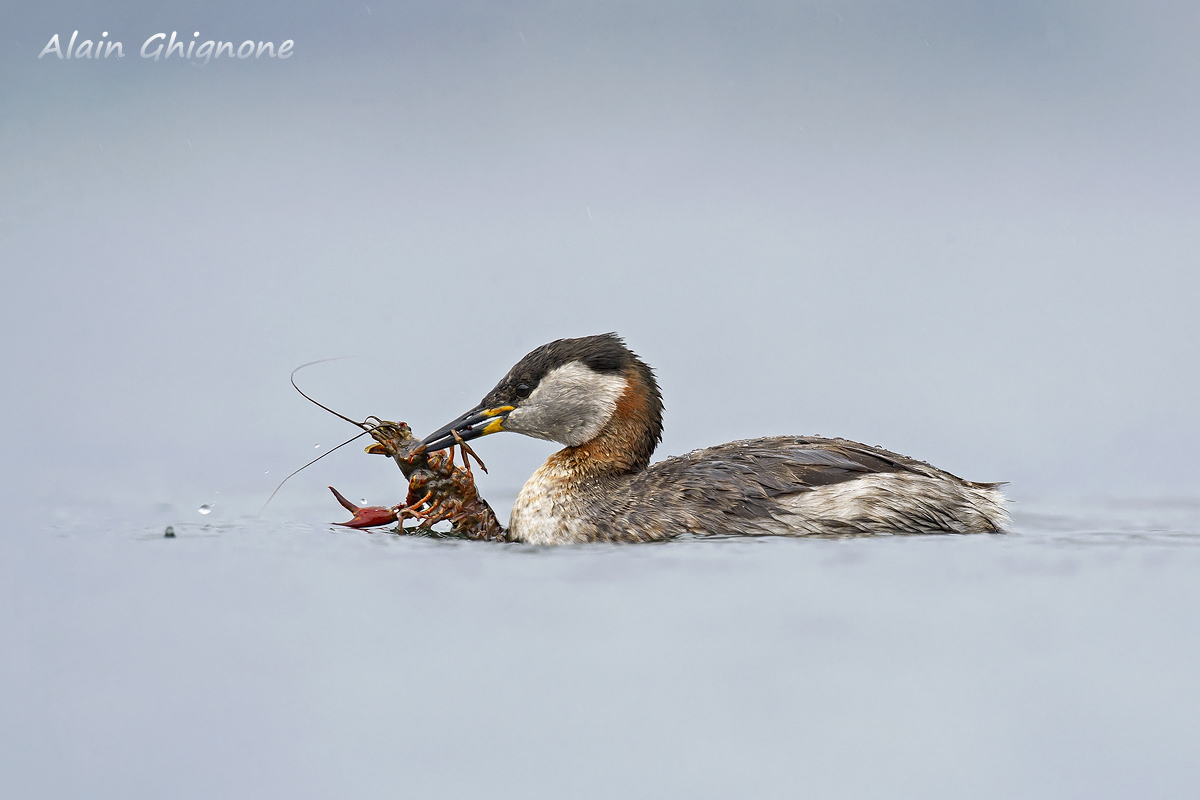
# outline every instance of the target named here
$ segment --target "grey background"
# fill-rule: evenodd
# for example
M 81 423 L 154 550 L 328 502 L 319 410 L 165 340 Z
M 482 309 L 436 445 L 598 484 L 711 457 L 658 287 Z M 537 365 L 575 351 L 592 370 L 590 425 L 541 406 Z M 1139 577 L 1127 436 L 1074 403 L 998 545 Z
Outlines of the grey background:
M 5 8 L 0 136 L 4 491 L 38 514 L 141 516 L 164 503 L 183 514 L 208 501 L 225 518 L 256 512 L 277 478 L 353 431 L 291 393 L 287 372 L 317 357 L 357 356 L 300 373 L 304 386 L 346 413 L 404 419 L 427 431 L 475 403 L 519 356 L 548 339 L 616 329 L 659 371 L 669 412 L 663 454 L 771 432 L 839 434 L 915 455 L 976 480 L 1010 479 L 1014 497 L 1187 494 L 1197 486 L 1197 169 L 1197 12 L 1186 4 L 828 2 L 803 4 L 266 4 L 49 4 Z M 206 38 L 296 40 L 291 60 L 214 61 L 203 67 L 138 58 L 139 43 L 158 30 Z M 330 481 L 383 501 L 396 492 L 396 476 L 353 446 L 300 475 L 268 511 L 286 518 Z M 496 436 L 482 450 L 494 469 L 484 488 L 502 506 L 551 446 Z M 129 54 L 121 63 L 35 58 L 51 33 L 120 39 Z
M 1200 782 L 1197 462 L 1197 154 L 1200 12 L 1187 3 L 947 3 L 245 4 L 8 2 L 0 7 L 0 618 L 0 792 L 31 797 L 1193 797 Z M 1010 480 L 1017 525 L 1009 536 L 821 541 L 676 542 L 660 547 L 534 549 L 338 532 L 323 523 L 341 516 L 324 485 L 383 503 L 402 498 L 398 471 L 352 445 L 300 474 L 254 519 L 279 478 L 354 432 L 292 392 L 287 373 L 314 358 L 354 356 L 300 372 L 302 386 L 345 413 L 403 419 L 425 432 L 472 406 L 524 352 L 552 338 L 618 330 L 658 371 L 668 407 L 663 455 L 746 436 L 791 432 L 847 436 L 918 456 L 973 480 Z M 216 39 L 296 40 L 289 61 L 143 62 L 135 51 L 150 34 L 174 30 Z M 517 489 L 553 445 L 497 435 L 477 447 L 492 469 L 481 488 L 505 518 Z M 51 34 L 122 40 L 123 62 L 36 59 Z

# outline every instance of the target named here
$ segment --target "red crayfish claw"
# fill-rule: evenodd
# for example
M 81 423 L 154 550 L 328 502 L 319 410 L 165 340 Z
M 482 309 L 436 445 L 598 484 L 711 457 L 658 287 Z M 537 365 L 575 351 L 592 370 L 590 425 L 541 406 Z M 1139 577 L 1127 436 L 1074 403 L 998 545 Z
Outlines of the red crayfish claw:
M 354 515 L 350 521 L 332 524 L 353 528 L 364 528 L 381 526 L 396 522 L 398 518 L 396 511 L 392 508 L 377 506 L 358 506 L 354 504 L 337 491 L 334 487 L 330 486 L 329 488 L 339 503 Z

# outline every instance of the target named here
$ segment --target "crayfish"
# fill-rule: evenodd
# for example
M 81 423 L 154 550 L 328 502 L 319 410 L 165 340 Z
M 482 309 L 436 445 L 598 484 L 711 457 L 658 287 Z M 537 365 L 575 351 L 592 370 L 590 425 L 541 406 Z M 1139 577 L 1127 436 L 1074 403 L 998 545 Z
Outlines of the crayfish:
M 367 418 L 374 421 L 366 430 L 376 440 L 365 452 L 393 457 L 409 482 L 406 503 L 392 507 L 355 505 L 331 486 L 331 490 L 341 505 L 353 514 L 352 519 L 339 525 L 355 528 L 373 527 L 399 522 L 398 532 L 434 533 L 431 526 L 443 521 L 452 523 L 450 535 L 465 538 L 499 541 L 506 540 L 506 533 L 489 505 L 478 493 L 471 468 L 471 457 L 486 472 L 484 463 L 461 438 L 457 437 L 457 448 L 461 449 L 463 466 L 455 466 L 455 446 L 446 451 L 428 453 L 406 423 Z M 405 529 L 403 522 L 408 519 L 420 520 L 420 525 Z
M 340 504 L 354 515 L 349 521 L 337 524 L 353 528 L 367 528 L 399 522 L 396 532 L 499 541 L 507 541 L 507 535 L 488 503 L 479 495 L 470 463 L 472 457 L 483 471 L 488 471 L 482 461 L 458 434 L 453 434 L 456 442 L 445 451 L 429 452 L 405 422 L 392 422 L 371 416 L 360 422 L 340 413 L 310 397 L 296 383 L 294 374 L 305 367 L 335 358 L 303 364 L 291 373 L 291 384 L 305 399 L 361 429 L 361 433 L 324 453 L 288 475 L 268 498 L 267 504 L 291 477 L 317 461 L 364 435 L 370 434 L 376 441 L 365 449 L 368 453 L 386 455 L 394 459 L 409 483 L 406 501 L 398 506 L 357 506 L 331 486 L 329 487 Z M 433 526 L 441 522 L 450 522 L 451 530 L 447 532 L 434 531 Z M 462 467 L 455 464 L 455 448 L 462 451 Z M 404 521 L 419 520 L 417 525 L 405 528 Z

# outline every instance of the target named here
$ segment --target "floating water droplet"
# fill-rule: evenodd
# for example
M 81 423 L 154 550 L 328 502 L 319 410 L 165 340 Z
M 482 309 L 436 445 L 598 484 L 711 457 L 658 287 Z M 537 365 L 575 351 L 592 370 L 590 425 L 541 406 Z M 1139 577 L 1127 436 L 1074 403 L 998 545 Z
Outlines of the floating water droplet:
M 209 514 L 211 512 L 212 508 L 210 504 L 202 504 L 198 510 L 200 514 L 205 515 Z
M 360 498 L 360 504 L 362 505 L 366 505 L 367 501 L 366 498 Z
M 264 471 L 264 474 L 269 474 L 269 472 L 271 471 L 268 470 Z

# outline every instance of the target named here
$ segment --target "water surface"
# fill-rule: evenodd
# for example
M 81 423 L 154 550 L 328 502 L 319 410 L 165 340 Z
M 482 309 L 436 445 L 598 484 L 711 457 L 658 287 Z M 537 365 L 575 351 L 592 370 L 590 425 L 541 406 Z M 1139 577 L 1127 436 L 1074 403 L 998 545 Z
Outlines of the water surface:
M 1200 787 L 1200 694 L 1195 675 L 1200 659 L 1200 502 L 1040 504 L 1017 510 L 1012 534 L 828 540 L 756 539 L 538 548 L 352 532 L 325 525 L 247 520 L 176 522 L 173 540 L 157 525 L 72 524 L 5 543 L 1 560 L 3 771 L 16 796 L 561 797 L 1188 797 Z

